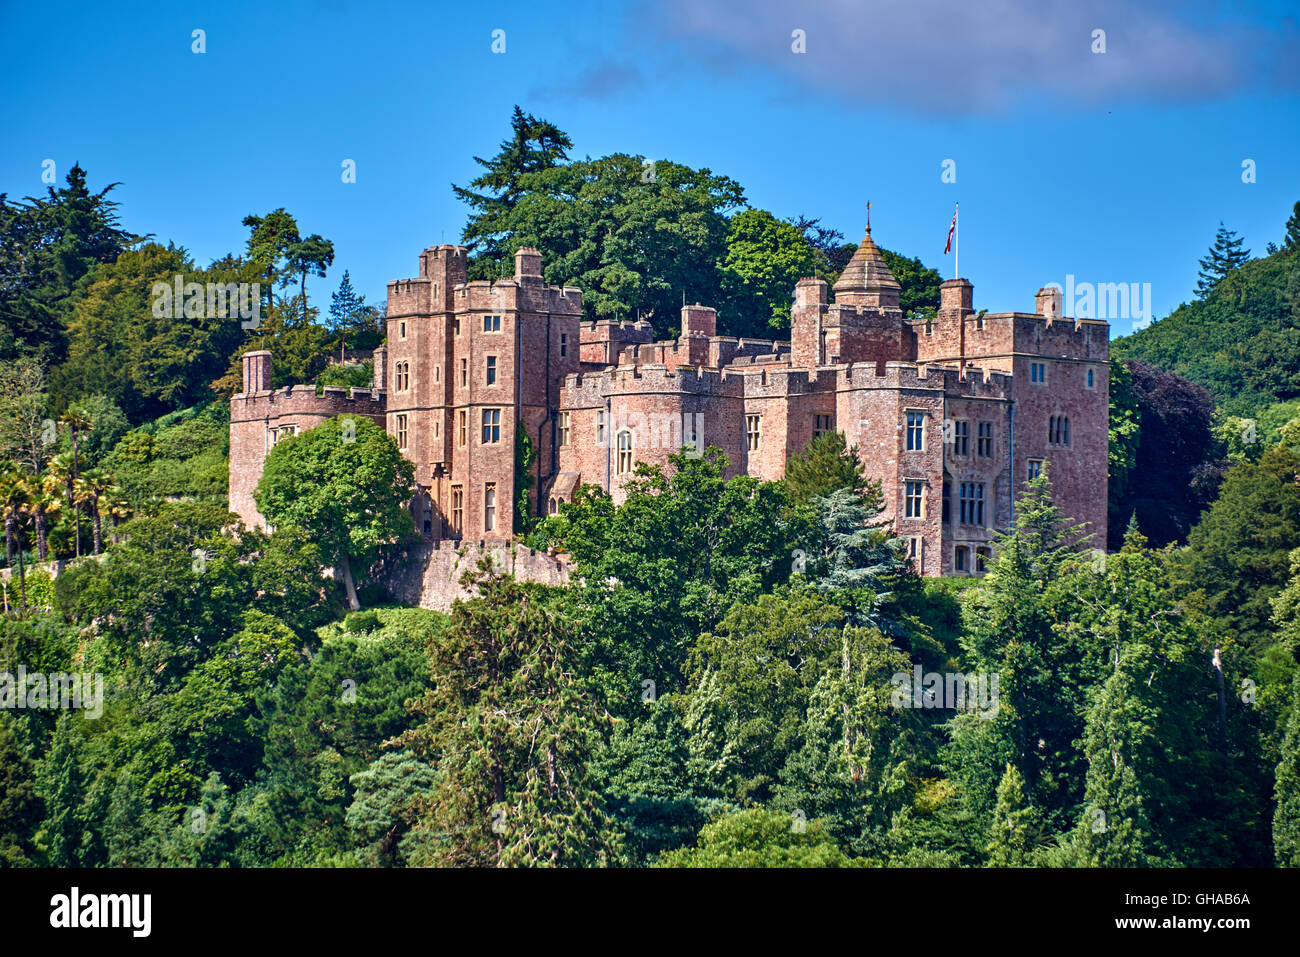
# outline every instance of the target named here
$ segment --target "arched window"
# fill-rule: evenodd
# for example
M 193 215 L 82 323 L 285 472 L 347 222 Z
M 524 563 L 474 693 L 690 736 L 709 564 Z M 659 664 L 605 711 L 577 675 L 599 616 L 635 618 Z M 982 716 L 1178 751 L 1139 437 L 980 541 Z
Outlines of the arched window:
M 548 514 L 553 515 L 557 514 L 558 510 L 557 500 L 553 497 L 549 499 L 548 508 Z
M 617 436 L 617 451 L 616 470 L 617 474 L 626 474 L 633 471 L 633 437 L 631 431 L 625 430 L 619 432 Z

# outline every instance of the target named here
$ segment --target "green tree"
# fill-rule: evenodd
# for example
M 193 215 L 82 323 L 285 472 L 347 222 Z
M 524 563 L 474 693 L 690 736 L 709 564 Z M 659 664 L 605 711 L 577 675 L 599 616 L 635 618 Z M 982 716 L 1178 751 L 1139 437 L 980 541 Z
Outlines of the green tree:
M 684 295 L 695 302 L 718 303 L 724 328 L 731 313 L 721 294 L 717 264 L 725 255 L 729 212 L 744 205 L 743 189 L 731 179 L 664 160 L 652 161 L 618 153 L 607 157 L 577 161 L 522 174 L 517 178 L 522 195 L 510 208 L 492 212 L 471 228 L 502 237 L 501 259 L 523 245 L 541 250 L 545 281 L 580 286 L 587 318 L 644 318 L 655 322 L 663 333 L 676 329 Z M 490 249 L 471 263 L 471 278 L 489 278 L 498 275 L 498 263 Z
M 334 247 L 332 242 L 317 234 L 313 234 L 303 239 L 289 245 L 285 252 L 285 257 L 290 274 L 297 273 L 300 281 L 300 294 L 303 311 L 303 320 L 306 321 L 307 301 L 305 285 L 308 273 L 324 278 L 334 259 Z M 291 281 L 291 275 L 285 275 L 284 283 Z
M 1110 361 L 1109 382 L 1108 441 L 1108 501 L 1111 511 L 1109 526 L 1113 527 L 1127 488 L 1130 475 L 1135 466 L 1141 434 L 1141 421 L 1139 403 L 1133 393 L 1131 373 L 1126 364 L 1116 358 Z
M 1275 777 L 1275 796 L 1276 808 L 1273 820 L 1273 844 L 1277 865 L 1287 867 L 1300 867 L 1300 672 L 1292 686 L 1292 698 L 1286 724 L 1286 732 Z
M 18 732 L 19 722 L 7 713 L 0 713 L 0 820 L 5 823 L 0 835 L 0 867 L 32 866 L 35 853 L 33 839 L 42 815 L 42 804 L 34 789 L 34 765 Z
M 1189 536 L 1188 546 L 1180 561 L 1179 573 L 1202 597 L 1205 609 L 1219 631 L 1239 643 L 1246 654 L 1254 658 L 1274 641 L 1271 600 L 1286 586 L 1290 573 L 1289 553 L 1300 540 L 1300 489 L 1294 480 L 1300 459 L 1280 445 L 1266 452 L 1257 463 L 1241 462 L 1229 471 L 1218 497 Z
M 274 304 L 273 297 L 274 286 L 278 278 L 291 269 L 290 262 L 292 251 L 300 242 L 299 229 L 295 218 L 282 207 L 264 216 L 250 214 L 242 220 L 243 225 L 250 228 L 250 235 L 247 241 L 247 259 L 265 276 L 266 307 L 268 312 Z
M 809 503 L 816 497 L 828 495 L 837 490 L 846 488 L 855 493 L 863 493 L 868 487 L 869 483 L 856 446 L 849 448 L 844 434 L 836 429 L 815 437 L 799 452 L 788 459 L 783 481 L 796 505 Z
M 339 288 L 331 297 L 328 326 L 332 334 L 339 337 L 340 349 L 345 349 L 349 342 L 356 348 L 372 348 L 380 343 L 384 336 L 383 322 L 376 308 L 365 303 L 364 297 L 356 292 L 351 282 L 349 272 L 345 270 Z
M 727 322 L 730 335 L 772 338 L 774 330 L 788 328 L 790 323 L 791 299 L 795 284 L 803 277 L 812 275 L 816 264 L 814 251 L 799 228 L 762 210 L 745 209 L 731 218 L 726 238 L 725 252 L 719 265 L 722 291 L 732 311 Z
M 413 533 L 413 523 L 407 507 L 413 493 L 413 466 L 386 431 L 366 418 L 340 416 L 277 444 L 266 459 L 264 470 L 254 495 L 259 510 L 273 526 L 290 525 L 305 530 L 341 568 L 350 608 L 360 608 L 353 572 L 354 563 L 364 572 L 377 558 L 381 547 L 402 541 Z
M 1287 221 L 1283 248 L 1290 253 L 1300 250 L 1300 200 L 1293 205 L 1292 213 Z
M 51 454 L 51 439 L 47 425 L 47 401 L 45 365 L 40 358 L 23 356 L 9 361 L 0 361 L 0 456 L 14 460 L 32 474 L 39 474 Z
M 476 597 L 455 604 L 447 633 L 429 646 L 434 687 L 415 706 L 425 721 L 401 740 L 425 760 L 437 761 L 440 789 L 420 805 L 416 829 L 424 832 L 417 864 L 464 866 L 585 866 L 615 863 L 622 857 L 618 835 L 596 787 L 591 762 L 608 731 L 609 719 L 597 686 L 581 668 L 581 633 L 544 588 L 493 573 L 487 557 L 462 580 L 477 591 Z
M 1243 248 L 1244 240 L 1233 231 L 1227 230 L 1221 221 L 1214 242 L 1207 256 L 1200 260 L 1199 282 L 1195 290 L 1199 298 L 1205 299 L 1228 273 L 1238 268 L 1250 259 L 1250 251 Z
M 796 814 L 826 819 L 830 833 L 855 856 L 882 857 L 888 849 L 893 821 L 910 803 L 917 758 L 916 711 L 896 705 L 893 677 L 911 672 L 911 662 L 878 630 L 845 625 L 840 630 L 838 660 L 832 660 L 824 669 L 810 695 L 802 746 L 785 761 L 773 805 Z
M 1082 732 L 1084 683 L 1079 679 L 1083 656 L 1077 642 L 1062 638 L 1056 626 L 1069 617 L 1072 582 L 1067 573 L 1074 560 L 1080 529 L 1069 524 L 1053 500 L 1047 472 L 1028 482 L 1017 502 L 1015 527 L 994 539 L 994 558 L 978 587 L 963 597 L 963 658 L 975 672 L 999 679 L 998 705 L 989 713 L 962 713 L 953 718 L 945 760 L 952 779 L 959 785 L 967 808 L 980 820 L 990 821 L 996 804 L 996 788 L 1008 762 L 1017 766 L 1034 806 L 1041 808 L 1047 828 L 1058 831 L 1072 825 L 1082 792 L 1085 767 L 1075 745 Z
M 790 814 L 756 808 L 731 813 L 707 825 L 701 830 L 696 847 L 681 849 L 663 854 L 657 860 L 655 867 L 686 868 L 817 868 L 854 866 L 852 860 L 835 844 L 822 821 L 804 820 Z
M 839 606 L 825 599 L 801 577 L 792 584 L 731 608 L 716 628 L 699 636 L 687 667 L 693 705 L 712 707 L 712 719 L 703 726 L 724 728 L 730 768 L 727 773 L 710 775 L 728 799 L 738 803 L 769 802 L 783 764 L 802 743 L 810 697 L 825 668 L 837 660 L 845 614 Z
M 511 119 L 511 135 L 500 144 L 499 152 L 491 159 L 473 158 L 485 171 L 473 180 L 468 188 L 453 186 L 454 195 L 473 209 L 463 233 L 463 238 L 476 253 L 480 272 L 493 266 L 507 255 L 506 243 L 510 235 L 509 218 L 527 190 L 523 177 L 556 167 L 567 159 L 567 150 L 573 146 L 568 136 L 551 123 L 525 113 L 516 104 Z M 494 274 L 489 271 L 471 278 L 489 278 Z
M 592 666 L 618 687 L 611 691 L 618 712 L 639 697 L 642 680 L 655 680 L 661 695 L 680 690 L 681 669 L 698 634 L 713 629 L 734 603 L 750 600 L 788 576 L 798 530 L 788 516 L 789 504 L 784 486 L 741 475 L 726 479 L 727 458 L 712 446 L 696 459 L 684 454 L 670 455 L 671 473 L 640 463 L 634 478 L 626 483 L 624 504 L 616 508 L 607 492 L 585 485 L 561 515 L 548 518 L 539 528 L 540 544 L 561 546 L 570 554 L 578 581 L 574 613 L 601 625 L 595 632 L 597 648 Z
M 1014 765 L 1008 764 L 998 788 L 988 849 L 988 865 L 994 867 L 1023 867 L 1029 865 L 1035 845 L 1041 831 L 1041 822 L 1035 809 L 1027 801 L 1023 776 Z
M 356 796 L 347 811 L 346 824 L 363 847 L 363 859 L 376 867 L 407 866 L 416 852 L 409 822 L 416 805 L 435 791 L 438 779 L 434 768 L 405 750 L 383 753 L 365 770 L 353 775 L 350 780 Z
M 15 204 L 0 193 L 0 320 L 0 358 L 11 359 L 17 355 L 46 352 L 51 363 L 63 360 L 66 350 L 65 326 L 73 305 L 97 265 L 114 262 L 122 252 L 142 239 L 119 228 L 116 202 L 106 197 L 118 184 L 113 182 L 95 194 L 88 188 L 86 171 L 76 164 L 68 171 L 65 188 L 48 187 L 46 197 L 29 197 Z

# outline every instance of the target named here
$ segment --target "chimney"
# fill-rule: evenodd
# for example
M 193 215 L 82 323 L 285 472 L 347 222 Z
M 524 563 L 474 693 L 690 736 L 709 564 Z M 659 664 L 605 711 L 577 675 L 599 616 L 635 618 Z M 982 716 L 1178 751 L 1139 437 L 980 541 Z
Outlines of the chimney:
M 386 389 L 386 375 L 387 350 L 385 345 L 379 345 L 374 349 L 372 357 L 373 365 L 373 389 L 377 391 Z
M 251 394 L 271 390 L 271 352 L 264 350 L 244 352 L 242 360 L 243 394 Z
M 1035 294 L 1036 315 L 1047 317 L 1058 318 L 1062 317 L 1062 292 L 1059 286 L 1044 286 Z

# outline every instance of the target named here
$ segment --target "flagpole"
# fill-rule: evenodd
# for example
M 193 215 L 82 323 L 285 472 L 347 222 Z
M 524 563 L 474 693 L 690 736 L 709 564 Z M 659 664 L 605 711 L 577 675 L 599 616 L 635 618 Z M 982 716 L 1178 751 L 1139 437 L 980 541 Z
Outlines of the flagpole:
M 955 279 L 960 279 L 959 260 L 959 204 L 955 204 L 954 227 L 954 251 Z

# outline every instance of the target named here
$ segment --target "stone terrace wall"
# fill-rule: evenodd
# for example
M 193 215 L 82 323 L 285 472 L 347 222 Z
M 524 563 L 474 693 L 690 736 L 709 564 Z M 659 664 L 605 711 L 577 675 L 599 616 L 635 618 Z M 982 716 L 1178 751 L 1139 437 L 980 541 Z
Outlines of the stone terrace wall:
M 424 608 L 448 612 L 456 598 L 470 597 L 471 593 L 462 587 L 459 580 L 468 571 L 473 570 L 482 555 L 490 555 L 497 570 L 512 572 L 518 580 L 550 585 L 563 585 L 569 581 L 569 564 L 562 560 L 517 544 L 502 542 L 461 542 L 444 540 L 416 543 L 399 552 L 377 576 L 376 583 L 385 587 L 398 601 Z

